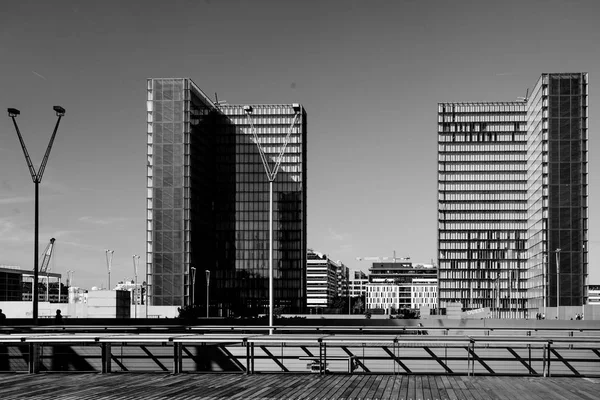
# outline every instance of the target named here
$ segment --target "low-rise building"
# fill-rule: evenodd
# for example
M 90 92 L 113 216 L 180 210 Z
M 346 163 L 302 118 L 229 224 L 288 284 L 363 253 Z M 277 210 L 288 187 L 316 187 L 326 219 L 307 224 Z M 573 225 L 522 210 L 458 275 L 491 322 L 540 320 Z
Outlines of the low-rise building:
M 370 269 L 369 282 L 367 286 L 367 296 L 366 301 L 368 310 L 392 314 L 401 309 L 418 309 L 420 303 L 429 302 L 432 297 L 429 293 L 436 293 L 437 301 L 437 269 L 434 265 L 426 264 L 413 264 L 408 261 L 400 260 L 391 262 L 381 262 L 373 263 Z

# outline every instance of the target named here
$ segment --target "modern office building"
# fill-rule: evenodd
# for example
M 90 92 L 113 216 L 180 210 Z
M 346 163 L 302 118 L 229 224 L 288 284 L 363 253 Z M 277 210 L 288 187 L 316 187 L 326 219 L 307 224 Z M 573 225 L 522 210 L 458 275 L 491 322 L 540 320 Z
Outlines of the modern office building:
M 210 305 L 210 316 L 253 315 L 267 312 L 269 304 L 269 236 L 270 192 L 265 163 L 273 174 L 273 252 L 274 306 L 284 312 L 302 312 L 306 302 L 306 113 L 299 104 L 263 105 L 223 105 L 214 102 L 189 78 L 147 79 L 147 153 L 148 157 L 147 238 L 147 269 L 148 297 L 150 305 Z
M 439 306 L 444 307 L 450 302 L 461 302 L 464 308 L 490 307 L 500 317 L 522 317 L 545 311 L 546 307 L 582 305 L 585 300 L 584 290 L 587 273 L 587 73 L 542 74 L 528 98 L 513 102 L 459 103 L 438 103 L 438 224 Z

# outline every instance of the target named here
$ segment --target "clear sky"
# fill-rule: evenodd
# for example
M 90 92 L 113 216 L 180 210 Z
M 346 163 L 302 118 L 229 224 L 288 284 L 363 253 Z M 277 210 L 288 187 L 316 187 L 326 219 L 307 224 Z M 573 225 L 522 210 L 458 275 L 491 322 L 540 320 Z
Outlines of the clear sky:
M 595 82 L 600 73 L 600 2 L 596 0 L 484 1 L 260 1 L 13 1 L 0 11 L 0 106 L 21 109 L 18 122 L 37 169 L 56 120 L 51 106 L 60 105 L 67 108 L 40 189 L 40 252 L 52 236 L 57 238 L 54 272 L 75 271 L 74 284 L 87 288 L 108 284 L 104 249 L 114 249 L 111 283 L 133 276 L 132 254 L 142 254 L 139 275 L 144 272 L 146 175 L 145 88 L 147 77 L 191 77 L 211 98 L 214 93 L 231 104 L 301 102 L 308 114 L 308 246 L 356 269 L 367 269 L 371 264 L 354 260 L 360 256 L 410 256 L 414 262 L 428 262 L 436 258 L 437 174 L 437 101 L 512 101 L 533 86 L 542 72 L 590 72 L 589 238 L 591 282 L 600 283 L 600 162 L 596 123 L 600 101 Z M 0 117 L 0 263 L 32 268 L 34 188 L 10 118 Z

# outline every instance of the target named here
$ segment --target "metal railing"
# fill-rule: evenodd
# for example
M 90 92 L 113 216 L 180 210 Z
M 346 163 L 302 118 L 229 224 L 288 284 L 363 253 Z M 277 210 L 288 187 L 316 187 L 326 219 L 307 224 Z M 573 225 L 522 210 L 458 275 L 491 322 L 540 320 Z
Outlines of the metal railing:
M 566 376 L 600 377 L 600 337 L 587 332 L 564 331 L 546 332 L 545 336 L 526 334 L 496 335 L 489 332 L 477 335 L 468 335 L 429 333 L 432 329 L 419 328 L 400 334 L 334 334 L 327 332 L 266 334 L 258 332 L 241 333 L 235 329 L 218 333 L 198 332 L 169 333 L 67 332 L 12 333 L 0 335 L 0 371 L 28 371 L 32 373 L 48 371 L 91 371 L 109 373 L 114 371 L 201 372 L 264 373 L 309 372 L 332 373 L 425 374 Z

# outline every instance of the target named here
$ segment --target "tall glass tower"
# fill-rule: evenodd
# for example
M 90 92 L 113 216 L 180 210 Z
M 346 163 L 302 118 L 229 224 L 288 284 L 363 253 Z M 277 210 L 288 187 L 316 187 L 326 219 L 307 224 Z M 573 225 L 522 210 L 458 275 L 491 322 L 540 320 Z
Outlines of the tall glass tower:
M 585 300 L 584 289 L 587 269 L 587 73 L 569 74 L 542 74 L 529 97 L 517 102 L 493 103 L 440 103 L 438 107 L 438 224 L 439 304 L 444 308 L 448 302 L 461 302 L 464 308 L 490 307 L 495 315 L 501 317 L 524 317 L 557 305 L 557 289 L 560 294 L 559 306 L 581 306 Z
M 290 312 L 300 312 L 305 308 L 306 240 L 306 113 L 300 105 L 252 105 L 253 113 L 249 116 L 242 105 L 223 105 L 212 102 L 189 78 L 148 79 L 147 127 L 148 179 L 147 220 L 147 279 L 150 305 L 178 305 L 195 304 L 204 307 L 209 303 L 211 316 L 250 315 L 265 313 L 268 307 L 269 185 L 258 146 L 262 148 L 267 164 L 274 165 L 283 151 L 279 172 L 274 182 L 274 275 L 274 306 Z

